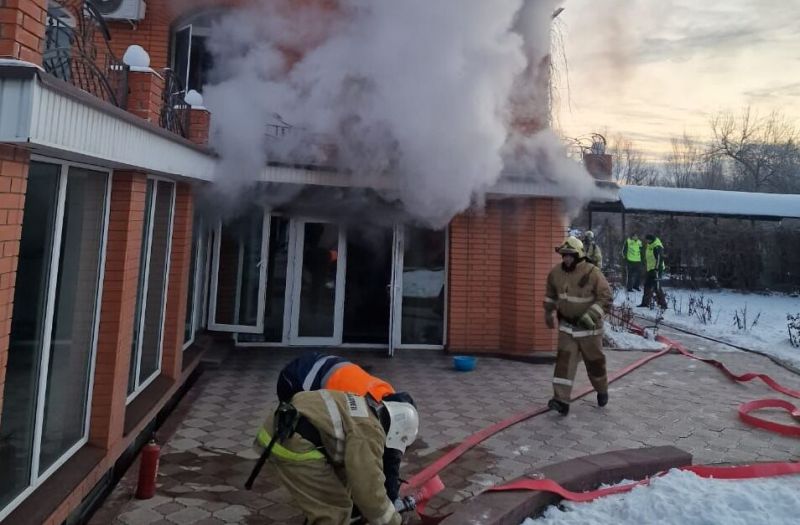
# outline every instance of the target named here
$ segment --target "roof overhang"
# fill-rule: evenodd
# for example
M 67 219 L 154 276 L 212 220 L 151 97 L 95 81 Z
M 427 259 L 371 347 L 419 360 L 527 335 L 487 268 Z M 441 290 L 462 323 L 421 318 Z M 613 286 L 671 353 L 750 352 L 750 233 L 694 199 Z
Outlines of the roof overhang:
M 114 169 L 140 170 L 150 173 L 212 182 L 216 160 L 208 148 L 202 147 L 171 133 L 47 74 L 36 65 L 20 61 L 4 60 L 0 62 L 0 142 L 22 145 L 39 154 L 94 164 Z
M 740 219 L 764 221 L 780 221 L 784 219 L 800 219 L 800 195 L 759 193 L 698 189 L 642 186 L 623 186 L 619 191 L 617 199 L 608 201 L 594 201 L 588 206 L 589 211 L 634 214 L 655 214 L 675 216 L 685 216 Z

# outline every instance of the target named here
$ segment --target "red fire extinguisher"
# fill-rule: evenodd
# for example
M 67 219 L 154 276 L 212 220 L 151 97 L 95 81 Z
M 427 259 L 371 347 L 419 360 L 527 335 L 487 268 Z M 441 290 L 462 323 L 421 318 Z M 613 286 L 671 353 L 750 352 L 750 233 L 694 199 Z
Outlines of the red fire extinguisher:
M 142 448 L 140 459 L 140 466 L 137 489 L 135 495 L 137 499 L 151 499 L 155 494 L 160 452 L 160 447 L 155 440 L 155 436 L 153 436 L 147 445 Z

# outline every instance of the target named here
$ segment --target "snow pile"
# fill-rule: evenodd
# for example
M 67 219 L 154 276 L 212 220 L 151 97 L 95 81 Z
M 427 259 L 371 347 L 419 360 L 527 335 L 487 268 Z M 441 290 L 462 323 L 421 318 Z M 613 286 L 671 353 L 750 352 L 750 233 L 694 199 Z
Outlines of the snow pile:
M 606 524 L 627 525 L 657 524 L 662 525 L 748 525 L 758 523 L 768 523 L 772 525 L 797 524 L 800 513 L 800 476 L 786 476 L 764 479 L 737 481 L 703 479 L 690 472 L 673 470 L 664 476 L 653 480 L 649 486 L 636 487 L 629 493 L 610 496 L 585 504 L 564 502 L 562 508 L 550 506 L 539 520 L 528 519 L 521 525 L 597 525 Z
M 606 326 L 604 337 L 609 347 L 619 349 L 642 350 L 661 351 L 667 346 L 652 339 L 647 339 L 636 334 L 622 330 L 618 330 L 614 327 Z
M 800 313 L 800 298 L 782 294 L 751 294 L 727 290 L 700 290 L 692 291 L 666 287 L 665 290 L 669 298 L 669 309 L 663 314 L 665 323 L 722 341 L 769 355 L 795 368 L 800 368 L 800 349 L 793 348 L 789 342 L 786 315 Z M 690 316 L 688 312 L 689 299 L 693 296 L 698 299 L 702 296 L 705 301 L 711 300 L 711 319 L 707 324 L 702 322 L 698 316 Z M 627 300 L 637 305 L 642 295 L 637 293 L 626 294 L 618 294 L 615 300 L 616 304 L 621 305 Z M 738 329 L 733 318 L 737 312 L 741 318 L 745 307 L 747 311 L 747 330 Z M 655 319 L 655 311 L 636 307 L 635 313 L 651 320 Z

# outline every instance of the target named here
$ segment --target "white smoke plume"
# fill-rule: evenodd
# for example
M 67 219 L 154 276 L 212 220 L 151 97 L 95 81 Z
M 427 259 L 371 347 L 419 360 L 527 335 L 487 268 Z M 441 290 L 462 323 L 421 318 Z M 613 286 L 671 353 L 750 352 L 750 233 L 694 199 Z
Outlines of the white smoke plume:
M 563 0 L 307 0 L 263 0 L 227 13 L 213 25 L 209 42 L 215 65 L 203 96 L 213 116 L 212 144 L 221 156 L 218 188 L 234 197 L 256 178 L 267 162 L 299 157 L 322 162 L 334 145 L 337 169 L 390 188 L 387 197 L 399 199 L 407 213 L 433 226 L 442 226 L 458 213 L 478 203 L 505 172 L 559 187 L 563 194 L 586 196 L 594 186 L 587 172 L 567 159 L 559 141 L 549 131 L 532 132 L 549 123 L 548 64 L 541 63 L 549 53 L 551 15 Z M 288 122 L 296 132 L 282 139 L 267 138 L 270 123 Z

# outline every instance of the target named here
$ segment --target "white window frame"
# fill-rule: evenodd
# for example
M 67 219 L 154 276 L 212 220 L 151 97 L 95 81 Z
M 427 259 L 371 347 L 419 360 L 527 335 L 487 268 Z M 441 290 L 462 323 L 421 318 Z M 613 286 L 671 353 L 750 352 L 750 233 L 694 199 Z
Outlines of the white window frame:
M 207 246 L 207 237 L 205 234 L 205 222 L 202 216 L 198 216 L 198 223 L 192 226 L 199 230 L 197 238 L 197 247 L 193 263 L 195 266 L 194 279 L 189 285 L 193 291 L 191 311 L 186 313 L 187 319 L 190 319 L 191 327 L 191 334 L 189 339 L 185 341 L 182 347 L 183 352 L 187 349 L 194 343 L 196 334 L 199 330 L 202 319 L 202 307 L 204 299 L 202 286 L 205 281 L 205 277 L 206 269 L 205 265 Z
M 89 441 L 89 436 L 97 347 L 105 274 L 106 252 L 110 211 L 113 174 L 110 169 L 38 155 L 31 155 L 31 162 L 37 162 L 60 166 L 56 213 L 52 244 L 52 250 L 47 279 L 47 291 L 42 339 L 42 351 L 38 382 L 34 430 L 34 438 L 28 487 L 0 511 L 0 522 L 4 519 Z M 89 363 L 89 380 L 86 401 L 87 405 L 82 438 L 69 449 L 46 470 L 39 475 L 42 436 L 44 421 L 44 409 L 49 368 L 52 328 L 55 306 L 55 299 L 60 261 L 67 186 L 69 171 L 73 167 L 107 174 L 107 180 L 104 207 L 104 222 L 101 235 L 99 268 L 93 331 Z
M 240 333 L 249 333 L 258 334 L 264 331 L 264 315 L 266 304 L 266 285 L 270 228 L 271 222 L 271 216 L 269 208 L 261 206 L 262 216 L 261 247 L 260 251 L 258 295 L 257 300 L 257 316 L 255 325 L 238 324 L 239 312 L 241 297 L 241 287 L 243 264 L 242 252 L 243 248 L 241 244 L 238 263 L 234 318 L 237 323 L 218 323 L 216 317 L 218 294 L 221 243 L 223 223 L 219 220 L 214 230 L 214 237 L 208 312 L 208 329 L 214 331 Z
M 270 347 L 335 346 L 341 348 L 368 349 L 387 349 L 389 356 L 393 356 L 396 350 L 442 350 L 447 346 L 449 309 L 449 287 L 450 227 L 445 228 L 445 267 L 443 329 L 442 345 L 402 343 L 402 287 L 405 240 L 405 224 L 394 225 L 393 254 L 390 311 L 389 343 L 342 343 L 343 317 L 346 280 L 346 228 L 340 225 L 339 261 L 345 261 L 337 270 L 337 309 L 342 319 L 336 321 L 335 329 L 338 333 L 338 338 L 302 338 L 297 336 L 299 317 L 299 289 L 300 283 L 296 282 L 297 271 L 302 264 L 302 233 L 298 233 L 306 222 L 331 222 L 312 218 L 291 218 L 289 230 L 289 247 L 284 307 L 283 335 L 281 342 L 240 342 L 235 335 L 235 345 L 243 348 Z M 340 286 L 338 273 L 343 265 L 341 285 Z
M 291 260 L 290 271 L 292 287 L 291 304 L 291 323 L 288 336 L 289 343 L 293 346 L 342 346 L 342 341 L 347 255 L 346 228 L 341 224 L 325 220 L 309 218 L 300 218 L 293 221 L 290 231 L 290 241 L 294 254 Z M 308 223 L 334 224 L 338 229 L 338 245 L 333 328 L 333 334 L 329 337 L 311 337 L 299 335 L 299 319 L 302 306 L 300 302 L 302 282 L 296 276 L 301 275 L 303 263 L 304 237 L 304 227 Z M 283 330 L 287 330 L 286 322 Z
M 444 292 L 442 344 L 415 344 L 402 342 L 402 310 L 405 240 L 405 233 L 406 225 L 402 224 L 396 226 L 395 233 L 396 238 L 393 269 L 391 320 L 390 324 L 392 331 L 390 336 L 389 355 L 393 356 L 396 350 L 440 350 L 444 349 L 447 343 L 448 301 L 449 297 L 449 260 L 450 230 L 449 225 L 445 230 Z
M 140 313 L 140 319 L 134 319 L 138 333 L 137 348 L 132 350 L 136 353 L 134 380 L 134 390 L 125 398 L 128 405 L 160 375 L 162 367 L 164 331 L 166 316 L 166 307 L 169 285 L 169 277 L 171 261 L 173 236 L 175 206 L 177 187 L 174 180 L 156 176 L 148 176 L 147 180 L 153 180 L 153 192 L 151 209 L 149 210 L 150 218 L 148 226 L 145 265 L 145 273 L 142 284 L 143 288 L 141 297 L 142 303 Z M 167 245 L 165 265 L 165 279 L 162 297 L 160 332 L 158 346 L 157 369 L 147 378 L 139 383 L 139 374 L 141 366 L 144 326 L 147 310 L 147 296 L 149 284 L 151 251 L 152 247 L 156 204 L 158 193 L 158 182 L 166 182 L 172 184 L 172 195 L 170 207 Z
M 197 24 L 196 20 L 208 11 L 197 13 L 189 17 L 189 20 L 174 26 L 171 30 L 170 34 L 171 48 L 171 62 L 174 66 L 177 58 L 176 53 L 177 34 L 188 29 L 189 33 L 186 62 L 185 78 L 180 79 L 183 84 L 184 89 L 189 90 L 188 80 L 191 75 L 192 40 L 194 36 L 209 37 L 211 34 L 211 28 L 206 26 Z

